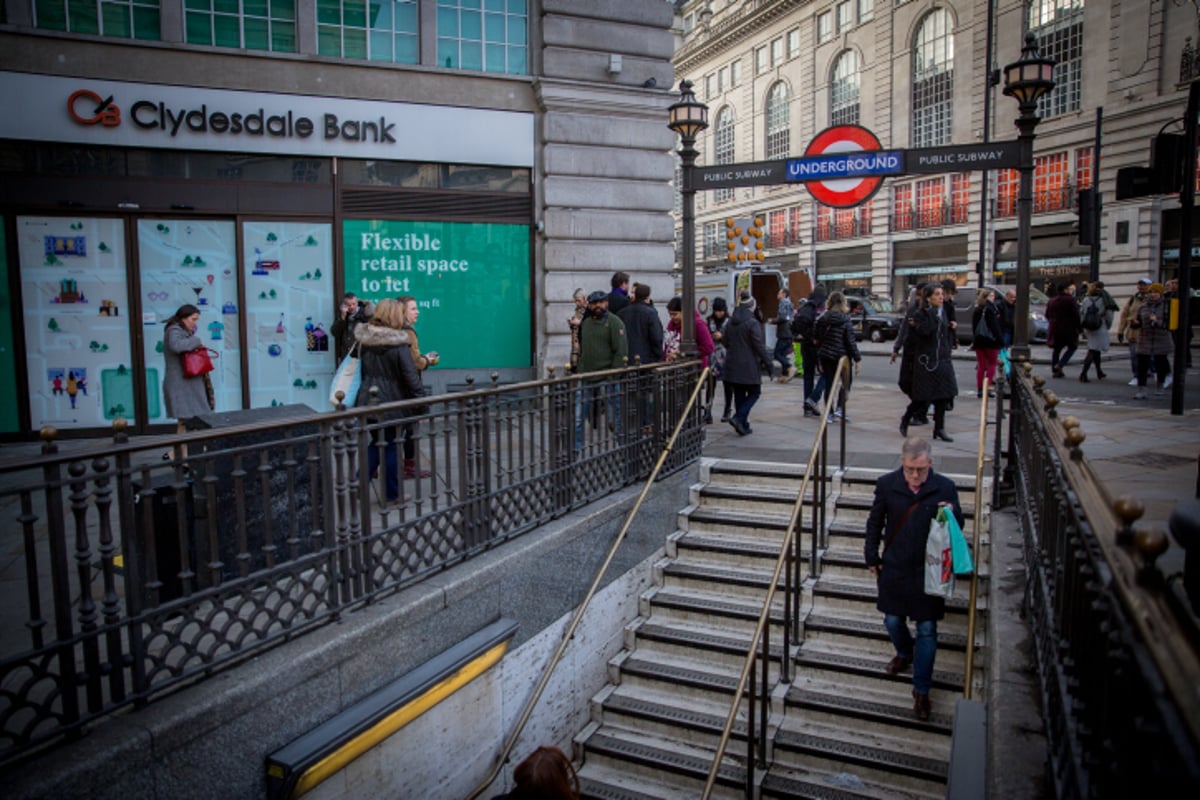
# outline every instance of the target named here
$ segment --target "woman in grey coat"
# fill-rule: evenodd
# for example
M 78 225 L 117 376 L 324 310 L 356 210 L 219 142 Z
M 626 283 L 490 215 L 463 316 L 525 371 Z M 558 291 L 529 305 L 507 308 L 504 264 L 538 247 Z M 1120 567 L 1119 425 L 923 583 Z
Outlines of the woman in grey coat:
M 1146 300 L 1138 310 L 1136 319 L 1131 326 L 1139 332 L 1137 343 L 1137 368 L 1138 390 L 1133 399 L 1145 399 L 1148 374 L 1153 362 L 1157 381 L 1156 396 L 1163 396 L 1165 392 L 1165 381 L 1171 370 L 1168 356 L 1173 350 L 1172 332 L 1169 328 L 1169 310 L 1163 296 L 1164 286 L 1157 282 L 1148 287 Z
M 163 345 L 164 359 L 163 390 L 167 416 L 178 420 L 178 432 L 186 431 L 185 420 L 210 412 L 212 408 L 206 383 L 208 376 L 184 377 L 182 359 L 183 354 L 205 346 L 197 333 L 200 311 L 195 305 L 183 304 L 165 324 Z
M 724 340 L 727 351 L 724 369 L 724 380 L 733 386 L 734 392 L 735 412 L 729 421 L 739 435 L 746 435 L 752 432 L 748 417 L 761 392 L 762 368 L 773 378 L 773 361 L 771 353 L 767 351 L 761 324 L 754 316 L 756 302 L 746 289 L 739 294 L 740 302 L 725 329 Z

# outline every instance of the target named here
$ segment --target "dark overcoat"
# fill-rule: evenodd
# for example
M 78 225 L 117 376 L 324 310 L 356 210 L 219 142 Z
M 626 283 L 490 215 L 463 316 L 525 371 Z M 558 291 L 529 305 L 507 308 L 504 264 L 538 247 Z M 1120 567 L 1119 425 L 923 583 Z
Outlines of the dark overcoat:
M 378 388 L 378 402 L 384 404 L 424 396 L 421 376 L 411 356 L 409 335 L 403 330 L 368 323 L 356 326 L 354 334 L 360 346 L 359 352 L 361 376 L 361 384 L 355 406 L 370 405 L 372 388 Z M 419 408 L 407 408 L 403 412 L 387 414 L 388 418 L 414 416 L 424 412 Z
M 911 387 L 909 393 L 913 401 L 925 403 L 941 400 L 951 400 L 959 394 L 951 355 L 954 333 L 950 328 L 946 319 L 938 315 L 936 308 L 925 306 L 912 313 L 910 320 L 910 328 L 904 345 L 906 354 L 911 351 L 912 359 Z
M 944 612 L 944 598 L 924 594 L 925 548 L 930 526 L 941 502 L 950 503 L 961 526 L 964 520 L 955 484 L 949 479 L 930 470 L 926 480 L 916 495 L 909 489 L 902 469 L 882 475 L 876 482 L 873 504 L 867 520 L 864 555 L 867 566 L 882 566 L 878 580 L 877 609 L 885 614 L 902 616 L 921 621 L 942 619 Z M 892 535 L 892 528 L 903 520 L 903 526 Z M 880 554 L 880 547 L 890 536 L 890 541 Z
M 1048 323 L 1048 345 L 1052 347 L 1070 347 L 1078 344 L 1080 334 L 1082 327 L 1078 303 L 1071 294 L 1061 293 L 1049 300 L 1044 313 Z
M 773 374 L 772 355 L 767 351 L 761 323 L 755 318 L 752 311 L 747 306 L 739 306 L 732 315 L 722 337 L 726 346 L 726 359 L 722 379 L 727 382 L 741 384 L 760 384 L 762 380 L 761 368 L 765 367 L 768 374 Z

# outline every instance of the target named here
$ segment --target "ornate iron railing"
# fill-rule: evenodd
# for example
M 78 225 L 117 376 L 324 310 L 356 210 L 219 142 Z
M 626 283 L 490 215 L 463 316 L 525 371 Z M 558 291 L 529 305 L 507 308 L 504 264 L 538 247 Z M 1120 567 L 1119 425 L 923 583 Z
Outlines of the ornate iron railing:
M 645 479 L 685 408 L 700 365 L 687 362 L 498 386 L 424 399 L 133 442 L 118 425 L 111 445 L 84 444 L 64 453 L 48 430 L 39 457 L 0 462 L 0 530 L 12 532 L 6 582 L 25 585 L 9 596 L 0 627 L 0 764 L 82 732 L 88 724 L 125 707 L 142 705 L 258 653 L 622 487 Z M 698 412 L 689 411 L 660 475 L 673 473 L 699 457 L 704 431 Z
M 1200 668 L 1200 640 L 1178 576 L 1164 577 L 1154 562 L 1169 546 L 1164 531 L 1132 529 L 1143 508 L 1134 498 L 1110 498 L 1081 451 L 1086 436 L 1075 417 L 1058 417 L 1057 398 L 1025 363 L 1010 383 L 1012 408 L 1008 460 L 1015 497 L 1014 507 L 1023 533 L 1027 576 L 1025 607 L 1033 631 L 1055 793 L 1059 798 L 1125 798 L 1135 796 L 1193 796 L 1200 793 L 1200 699 L 1195 690 Z

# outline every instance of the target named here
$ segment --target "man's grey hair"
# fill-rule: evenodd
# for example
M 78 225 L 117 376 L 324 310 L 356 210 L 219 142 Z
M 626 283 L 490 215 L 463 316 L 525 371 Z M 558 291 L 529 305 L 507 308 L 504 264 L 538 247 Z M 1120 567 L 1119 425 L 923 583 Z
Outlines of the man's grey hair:
M 920 437 L 914 436 L 906 438 L 902 446 L 901 456 L 905 459 L 915 459 L 926 455 L 932 462 L 932 449 L 929 441 Z

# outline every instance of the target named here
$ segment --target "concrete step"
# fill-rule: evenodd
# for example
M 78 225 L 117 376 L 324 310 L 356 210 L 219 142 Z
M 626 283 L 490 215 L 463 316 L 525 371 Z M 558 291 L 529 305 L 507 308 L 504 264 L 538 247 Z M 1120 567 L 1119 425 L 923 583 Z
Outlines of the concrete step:
M 629 626 L 629 630 L 636 639 L 636 647 L 629 648 L 642 657 L 657 656 L 665 660 L 689 660 L 695 663 L 725 668 L 735 673 L 740 673 L 751 644 L 751 634 L 739 635 L 734 631 L 716 630 L 709 627 L 687 627 L 676 624 L 671 625 L 659 624 L 649 620 L 639 620 Z M 769 674 L 774 676 L 777 672 L 778 659 L 782 656 L 782 631 L 775 625 L 770 633 L 770 652 L 773 664 Z
M 945 755 L 937 757 L 921 751 L 911 739 L 898 739 L 881 734 L 874 728 L 867 726 L 845 729 L 823 726 L 803 726 L 799 729 L 787 727 L 776 732 L 774 740 L 774 764 L 793 769 L 814 769 L 826 772 L 855 774 L 863 781 L 921 793 L 944 791 L 948 765 L 949 737 L 943 737 Z
M 796 668 L 795 673 L 798 677 L 870 688 L 875 691 L 882 691 L 885 686 L 901 685 L 911 690 L 911 669 L 894 676 L 886 673 L 885 668 L 893 653 L 888 646 L 884 655 L 874 652 L 844 648 L 833 650 L 823 646 L 819 641 L 806 641 L 800 648 L 795 660 Z M 963 686 L 963 676 L 961 671 L 943 669 L 936 661 L 932 679 L 934 689 L 961 693 Z
M 667 550 L 668 556 L 693 563 L 708 563 L 714 565 L 772 571 L 783 543 L 783 532 L 762 532 L 755 530 L 737 530 L 725 534 L 703 531 L 688 531 L 678 537 L 671 535 Z M 806 544 L 808 537 L 801 537 Z
M 678 527 L 689 532 L 697 532 L 719 534 L 723 533 L 764 536 L 773 535 L 781 538 L 786 531 L 790 520 L 790 514 L 782 512 L 762 511 L 728 510 L 716 508 L 689 509 L 679 515 Z
M 610 661 L 610 680 L 634 693 L 674 694 L 677 703 L 699 703 L 703 707 L 729 707 L 740 673 L 740 666 L 736 671 L 715 663 L 678 658 L 669 658 L 657 653 L 624 651 Z
M 760 607 L 770 582 L 771 573 L 765 570 L 718 566 L 707 563 L 693 563 L 689 561 L 664 559 L 656 564 L 656 583 L 670 589 L 685 592 L 698 592 L 709 591 L 758 603 Z M 780 575 L 777 593 L 784 589 L 784 576 Z
M 794 770 L 774 763 L 762 781 L 761 794 L 762 798 L 778 798 L 782 800 L 944 800 L 945 789 L 931 793 L 903 790 L 893 785 L 869 783 L 853 772 L 829 772 L 813 769 Z
M 862 689 L 851 694 L 845 691 L 845 685 L 804 677 L 797 677 L 788 688 L 785 697 L 788 714 L 813 723 L 851 726 L 864 723 L 903 737 L 933 736 L 944 737 L 952 733 L 954 703 L 959 695 L 943 690 L 935 689 L 931 694 L 932 713 L 928 721 L 920 721 L 913 715 L 910 683 L 883 687 L 877 690 Z
M 677 694 L 669 694 L 637 691 L 623 687 L 609 687 L 594 699 L 593 719 L 603 722 L 605 726 L 652 735 L 662 739 L 684 741 L 714 752 L 722 734 L 728 712 L 728 704 L 690 702 L 685 705 L 680 703 Z M 734 721 L 729 748 L 736 752 L 744 752 L 747 727 L 743 716 Z
M 874 501 L 873 495 L 841 493 L 834 499 L 834 519 L 847 522 L 861 519 L 865 523 Z M 974 502 L 963 497 L 960 492 L 960 503 L 965 519 L 964 533 L 971 530 L 975 516 L 975 506 Z
M 821 554 L 821 577 L 836 581 L 841 580 L 861 580 L 868 574 L 863 555 L 863 544 L 866 540 L 860 539 L 857 543 L 857 547 L 845 537 L 836 537 L 830 536 L 830 546 Z M 981 545 L 981 554 L 974 558 L 981 582 L 986 583 L 990 578 L 990 545 Z M 969 586 L 969 576 L 959 576 L 955 583 Z
M 865 574 L 865 578 L 856 580 L 846 579 L 834 579 L 823 575 L 811 588 L 814 606 L 820 609 L 833 608 L 842 608 L 863 613 L 864 606 L 874 612 L 878 592 L 877 587 L 869 572 Z M 959 615 L 965 620 L 969 601 L 969 578 L 956 582 L 955 594 L 946 600 L 945 607 L 946 618 L 952 620 Z M 987 596 L 985 592 L 977 593 L 976 602 L 977 615 L 981 616 L 987 614 Z
M 584 770 L 591 774 L 590 767 L 598 773 L 608 770 L 625 775 L 634 786 L 638 780 L 653 797 L 697 797 L 701 793 L 712 762 L 713 752 L 686 744 L 667 741 L 629 731 L 600 726 L 580 741 L 584 754 Z M 744 759 L 731 754 L 724 758 L 717 777 L 719 791 L 713 796 L 725 798 L 740 798 L 745 779 Z
M 798 492 L 803 479 L 805 464 L 764 463 L 731 459 L 705 459 L 701 461 L 700 476 L 703 483 L 716 486 L 743 485 L 768 489 L 782 489 L 789 490 L 794 494 Z
M 756 603 L 737 599 L 728 595 L 706 592 L 686 592 L 656 587 L 651 589 L 641 598 L 643 602 L 642 616 L 662 625 L 702 626 L 729 631 L 735 635 L 748 636 L 754 632 L 761 612 L 761 601 Z M 769 618 L 774 626 L 782 625 L 784 619 L 783 594 L 778 593 Z
M 700 508 L 717 507 L 732 510 L 747 510 L 770 509 L 779 513 L 790 514 L 798 495 L 798 485 L 795 489 L 766 486 L 754 486 L 742 484 L 720 485 L 696 485 L 692 489 L 692 504 Z M 812 493 L 811 488 L 806 495 L 806 503 L 811 504 Z
M 635 786 L 627 786 L 628 777 L 623 773 L 615 773 L 586 766 L 579 771 L 580 789 L 580 800 L 665 800 L 671 796 L 660 792 L 651 794 L 641 790 L 645 788 L 644 781 L 637 781 Z

